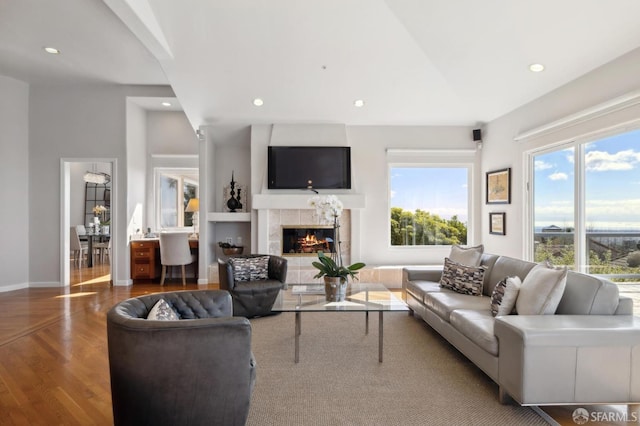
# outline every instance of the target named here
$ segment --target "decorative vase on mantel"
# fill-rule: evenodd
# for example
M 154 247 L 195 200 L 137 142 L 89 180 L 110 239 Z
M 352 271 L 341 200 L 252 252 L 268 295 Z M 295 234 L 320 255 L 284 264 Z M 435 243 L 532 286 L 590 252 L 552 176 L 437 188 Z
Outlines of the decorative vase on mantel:
M 348 281 L 346 277 L 334 277 L 324 276 L 325 288 L 326 301 L 331 302 L 340 302 L 346 300 L 346 294 L 348 285 Z

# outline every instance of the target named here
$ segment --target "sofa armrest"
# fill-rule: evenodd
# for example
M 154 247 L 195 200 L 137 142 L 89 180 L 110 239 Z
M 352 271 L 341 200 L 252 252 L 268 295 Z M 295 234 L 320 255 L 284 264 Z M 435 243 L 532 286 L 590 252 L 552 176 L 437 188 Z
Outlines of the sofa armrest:
M 406 283 L 409 281 L 424 281 L 439 282 L 442 274 L 443 266 L 441 265 L 435 265 L 431 266 L 421 266 L 403 267 L 403 288 L 406 288 Z
M 617 308 L 615 312 L 615 315 L 633 315 L 633 299 L 629 297 L 625 296 L 620 296 L 619 298 L 619 302 Z
M 287 289 L 286 279 L 288 267 L 288 263 L 287 259 L 279 256 L 271 255 L 269 258 L 269 278 L 274 279 L 279 281 L 283 284 L 283 288 Z
M 502 390 L 524 405 L 608 403 L 625 404 L 640 402 L 640 318 L 629 315 L 547 315 L 535 316 L 509 315 L 495 318 L 494 332 L 499 342 L 499 384 Z

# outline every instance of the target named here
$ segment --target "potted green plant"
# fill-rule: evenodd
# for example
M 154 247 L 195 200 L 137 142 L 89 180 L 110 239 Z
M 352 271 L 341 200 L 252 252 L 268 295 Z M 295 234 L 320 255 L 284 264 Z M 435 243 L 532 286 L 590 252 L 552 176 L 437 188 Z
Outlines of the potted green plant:
M 340 261 L 339 264 L 333 259 L 327 256 L 321 251 L 317 253 L 319 261 L 312 262 L 312 265 L 319 271 L 313 278 L 324 278 L 325 286 L 325 290 L 327 301 L 340 301 L 345 299 L 348 282 L 348 278 L 357 279 L 358 271 L 367 265 L 361 262 L 355 263 L 349 266 L 343 266 Z

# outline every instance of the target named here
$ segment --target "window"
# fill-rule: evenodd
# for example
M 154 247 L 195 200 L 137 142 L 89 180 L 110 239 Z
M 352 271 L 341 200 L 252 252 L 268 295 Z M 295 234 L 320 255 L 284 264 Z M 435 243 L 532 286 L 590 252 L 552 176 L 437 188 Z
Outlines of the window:
M 469 214 L 469 191 L 470 167 L 466 166 L 447 167 L 426 165 L 410 166 L 390 166 L 390 246 L 422 246 L 467 244 L 468 233 L 467 226 Z
M 640 277 L 640 172 L 640 129 L 589 141 L 576 141 L 551 151 L 536 153 L 531 156 L 534 169 L 533 177 L 534 261 L 549 259 L 555 264 L 563 264 L 582 272 L 606 276 L 616 280 Z
M 198 169 L 156 169 L 156 186 L 158 189 L 157 193 L 156 210 L 158 229 L 163 229 L 185 227 L 189 227 L 193 225 L 192 219 L 193 213 L 184 211 L 190 199 L 198 197 Z

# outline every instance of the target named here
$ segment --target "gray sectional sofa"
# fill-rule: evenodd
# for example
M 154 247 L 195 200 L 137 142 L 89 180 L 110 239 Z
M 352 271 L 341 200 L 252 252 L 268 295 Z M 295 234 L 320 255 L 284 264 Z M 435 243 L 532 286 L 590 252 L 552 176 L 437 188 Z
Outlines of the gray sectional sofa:
M 486 267 L 481 296 L 463 294 L 440 287 L 443 266 L 404 267 L 403 272 L 403 287 L 411 313 L 417 315 L 439 333 L 499 385 L 499 397 L 502 403 L 513 399 L 523 405 L 578 404 L 582 405 L 604 403 L 627 404 L 640 402 L 640 318 L 634 317 L 632 299 L 619 296 L 617 285 L 607 280 L 569 271 L 560 301 L 554 315 L 519 315 L 515 313 L 494 317 L 490 310 L 492 292 L 497 283 L 507 277 L 517 276 L 523 281 L 536 264 L 508 257 L 483 253 L 479 264 Z

